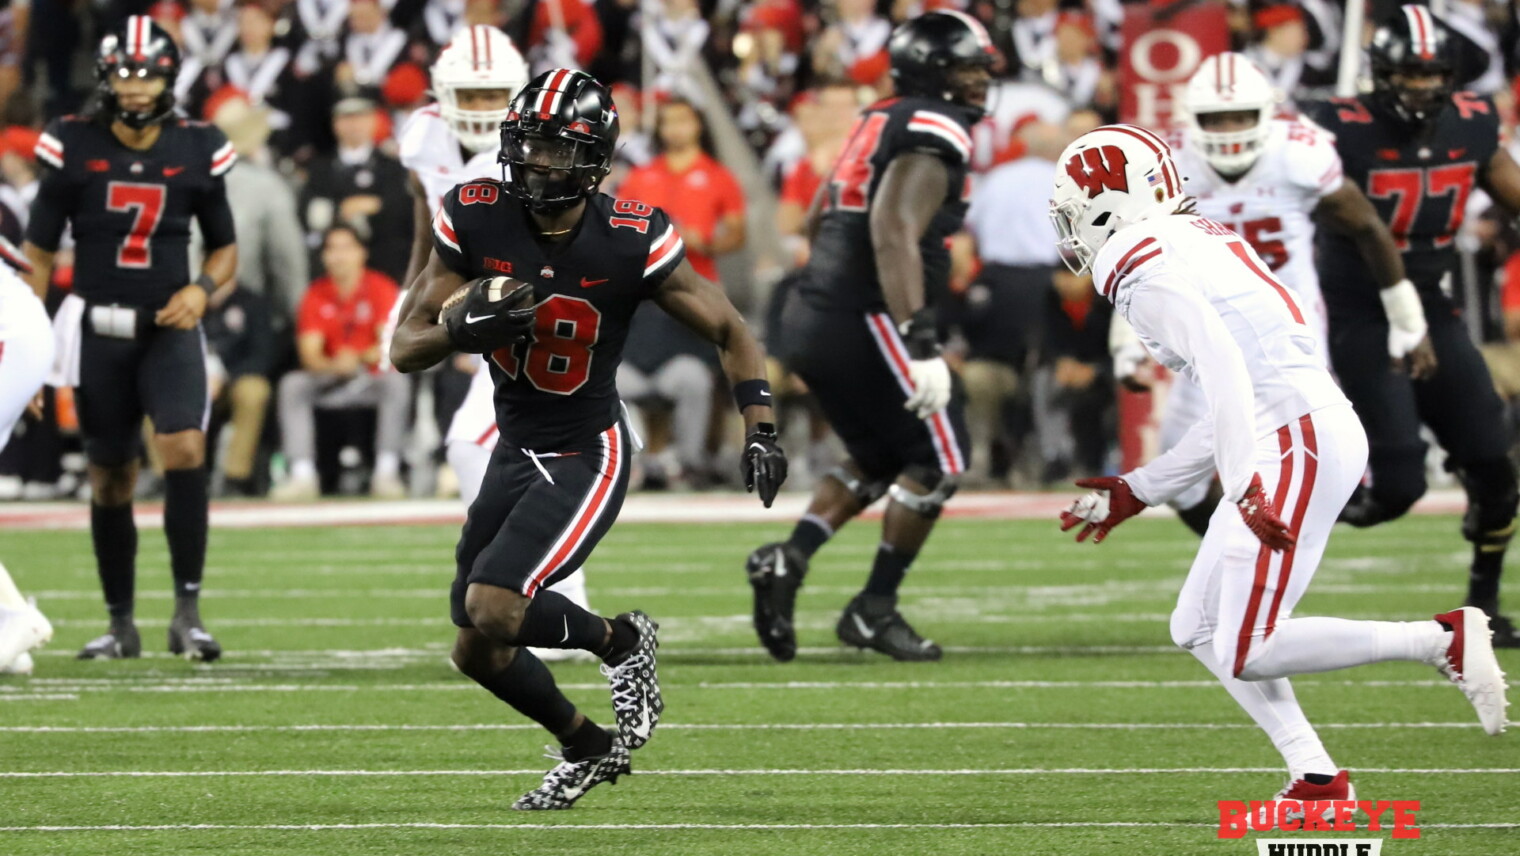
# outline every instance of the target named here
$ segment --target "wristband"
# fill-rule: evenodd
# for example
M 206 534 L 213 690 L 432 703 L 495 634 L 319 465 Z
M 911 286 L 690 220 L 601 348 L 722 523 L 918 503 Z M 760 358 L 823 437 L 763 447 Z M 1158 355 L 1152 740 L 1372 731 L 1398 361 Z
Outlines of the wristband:
M 920 309 L 897 327 L 911 361 L 931 359 L 940 355 L 934 310 L 927 306 Z
M 202 272 L 196 279 L 193 284 L 202 288 L 208 295 L 216 290 L 217 286 L 215 281 L 209 274 Z
M 773 440 L 777 439 L 778 435 L 776 427 L 773 423 L 765 422 L 757 422 L 750 436 L 760 435 L 769 439 Z
M 745 407 L 753 405 L 768 407 L 772 406 L 772 396 L 768 379 L 752 379 L 739 382 L 734 386 L 733 393 L 738 409 L 742 412 Z

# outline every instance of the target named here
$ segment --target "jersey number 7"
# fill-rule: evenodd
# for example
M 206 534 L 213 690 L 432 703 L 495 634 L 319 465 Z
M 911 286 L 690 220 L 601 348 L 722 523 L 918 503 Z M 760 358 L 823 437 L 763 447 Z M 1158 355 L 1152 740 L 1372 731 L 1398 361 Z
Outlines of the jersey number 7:
M 113 212 L 130 213 L 134 215 L 132 226 L 117 253 L 117 266 L 123 268 L 144 269 L 152 267 L 151 239 L 162 217 L 166 192 L 165 185 L 112 181 L 107 188 L 107 209 Z

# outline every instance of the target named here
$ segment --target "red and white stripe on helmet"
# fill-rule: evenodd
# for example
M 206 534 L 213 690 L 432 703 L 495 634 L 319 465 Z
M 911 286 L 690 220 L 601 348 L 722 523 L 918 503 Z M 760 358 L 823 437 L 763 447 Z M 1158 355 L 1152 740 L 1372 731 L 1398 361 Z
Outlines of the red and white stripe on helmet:
M 1437 47 L 1437 25 L 1432 14 L 1426 6 L 1413 4 L 1403 5 L 1401 10 L 1406 17 L 1410 32 L 1412 48 L 1421 59 L 1429 60 L 1435 58 Z

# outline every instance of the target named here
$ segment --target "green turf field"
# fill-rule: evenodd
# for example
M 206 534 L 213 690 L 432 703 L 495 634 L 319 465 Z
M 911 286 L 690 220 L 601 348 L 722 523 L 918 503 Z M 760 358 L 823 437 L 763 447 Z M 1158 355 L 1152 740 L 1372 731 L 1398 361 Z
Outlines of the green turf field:
M 1278 755 L 1196 661 L 1170 647 L 1166 620 L 1195 543 L 1175 520 L 1140 518 L 1099 548 L 1068 543 L 1052 523 L 947 520 L 907 581 L 905 614 L 948 649 L 942 664 L 899 664 L 836 647 L 832 627 L 838 610 L 863 579 L 879 530 L 857 523 L 821 552 L 799 601 L 804 650 L 792 665 L 773 664 L 754 643 L 741 564 L 750 548 L 783 532 L 784 525 L 617 525 L 590 565 L 593 605 L 608 614 L 638 606 L 663 623 L 660 672 L 668 709 L 654 740 L 633 756 L 635 775 L 591 792 L 572 812 L 523 815 L 506 808 L 551 766 L 539 749 L 547 738 L 446 664 L 452 526 L 214 531 L 204 618 L 230 652 L 222 663 L 200 668 L 160 653 L 171 604 L 162 535 L 144 529 L 137 616 L 152 658 L 126 663 L 76 663 L 71 654 L 105 627 L 87 534 L 0 531 L 0 555 L 25 591 L 37 595 L 58 629 L 33 678 L 0 678 L 0 855 L 63 854 L 618 854 L 1256 854 L 1254 842 L 1216 840 L 1217 799 L 1269 799 L 1283 783 Z M 1461 694 L 1425 667 L 1391 664 L 1297 680 L 1298 695 L 1365 799 L 1421 799 L 1422 840 L 1387 842 L 1389 854 L 1520 854 L 1520 733 L 1487 738 Z M 1420 517 L 1368 532 L 1340 531 L 1300 614 L 1419 619 L 1455 604 L 1465 582 L 1465 548 L 1452 518 Z M 593 665 L 555 667 L 572 698 L 600 722 L 612 720 L 605 686 Z M 1520 655 L 1503 653 L 1509 671 L 1520 669 Z

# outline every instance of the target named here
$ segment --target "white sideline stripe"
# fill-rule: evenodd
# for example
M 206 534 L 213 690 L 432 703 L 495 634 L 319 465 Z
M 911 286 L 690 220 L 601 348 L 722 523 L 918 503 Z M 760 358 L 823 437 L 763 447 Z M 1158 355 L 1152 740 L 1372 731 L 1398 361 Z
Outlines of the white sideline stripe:
M 1122 723 L 1006 722 L 926 722 L 922 723 L 747 723 L 723 724 L 665 723 L 660 730 L 711 731 L 772 731 L 931 730 L 989 729 L 1032 730 L 1258 730 L 1254 724 L 1234 723 Z M 429 725 L 403 724 L 215 725 L 169 726 L 0 726 L 0 733 L 35 734 L 137 734 L 335 732 L 427 732 L 536 731 L 540 726 L 532 724 L 483 723 Z M 1316 723 L 1316 728 L 1353 730 L 1366 729 L 1472 729 L 1480 726 L 1475 722 L 1360 723 Z
M 559 831 L 660 830 L 872 830 L 1068 828 L 1212 828 L 1218 825 L 1204 822 L 1156 821 L 1143 822 L 1109 821 L 1040 822 L 1019 822 L 884 824 L 863 823 L 851 824 L 712 824 L 690 823 L 653 824 L 587 824 L 577 823 L 555 824 L 478 824 L 426 822 L 341 824 L 228 824 L 53 826 L 16 826 L 0 827 L 0 832 L 118 832 L 199 831 L 347 831 L 392 829 L 447 830 L 555 830 Z M 1520 829 L 1520 823 L 1422 823 L 1420 829 Z
M 869 689 L 1080 689 L 1103 688 L 1130 689 L 1219 689 L 1219 682 L 1211 680 L 1146 681 L 1085 681 L 990 680 L 986 681 L 906 681 L 730 682 L 663 683 L 665 687 L 686 690 L 800 690 Z M 251 692 L 477 692 L 477 685 L 466 680 L 428 683 L 392 684 L 266 684 L 219 682 L 215 680 L 135 684 L 125 680 L 104 680 L 98 683 L 87 683 L 81 680 L 61 678 L 45 686 L 49 689 L 76 692 L 122 691 L 140 693 Z M 1376 687 L 1445 687 L 1451 682 L 1443 680 L 1370 681 L 1328 681 L 1305 680 L 1293 682 L 1295 686 Z M 606 683 L 563 683 L 561 689 L 580 690 L 606 690 Z M 0 685 L 0 699 L 21 689 Z
M 639 770 L 639 776 L 1001 776 L 1211 774 L 1281 774 L 1282 767 L 1223 767 L 1219 768 L 1018 768 L 950 769 L 696 769 Z M 542 768 L 493 770 L 350 770 L 336 769 L 227 771 L 223 770 L 171 771 L 0 771 L 0 777 L 17 779 L 113 777 L 124 778 L 222 778 L 245 777 L 485 777 L 526 775 L 543 776 Z M 1517 774 L 1520 768 L 1358 768 L 1359 773 L 1426 775 Z

